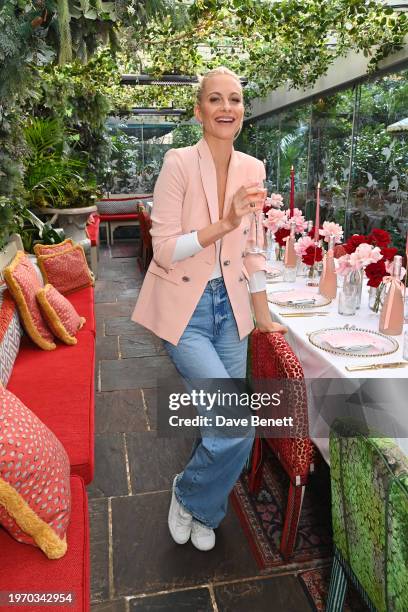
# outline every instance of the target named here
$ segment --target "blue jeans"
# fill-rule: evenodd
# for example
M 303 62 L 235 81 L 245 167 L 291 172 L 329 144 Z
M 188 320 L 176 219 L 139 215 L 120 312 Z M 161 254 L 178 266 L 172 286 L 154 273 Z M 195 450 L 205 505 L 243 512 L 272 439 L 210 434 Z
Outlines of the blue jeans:
M 246 378 L 247 338 L 240 340 L 235 320 L 223 279 L 210 280 L 177 346 L 164 342 L 165 348 L 183 379 Z M 208 436 L 201 430 L 202 437 L 195 442 L 190 460 L 176 483 L 175 493 L 179 503 L 199 521 L 211 528 L 217 527 L 226 514 L 229 494 L 240 475 L 252 448 L 254 429 L 250 428 L 247 435 L 241 438 Z

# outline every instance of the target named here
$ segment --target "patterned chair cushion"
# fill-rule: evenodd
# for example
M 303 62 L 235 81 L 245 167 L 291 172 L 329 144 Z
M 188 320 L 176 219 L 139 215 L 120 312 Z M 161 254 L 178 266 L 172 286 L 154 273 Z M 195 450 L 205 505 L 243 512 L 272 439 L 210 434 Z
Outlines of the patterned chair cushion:
M 87 263 L 85 254 L 81 245 L 75 245 L 63 251 L 58 252 L 46 255 L 41 255 L 37 258 L 39 266 L 43 275 L 45 282 L 51 284 L 62 294 L 67 294 L 78 289 L 94 285 L 94 280 Z
M 23 333 L 16 305 L 5 284 L 0 284 L 0 382 L 6 387 L 10 377 L 14 364 L 16 358 L 19 350 L 21 338 Z
M 308 437 L 308 420 L 307 395 L 302 366 L 291 348 L 281 334 L 275 333 L 266 334 L 255 329 L 251 335 L 250 378 L 254 381 L 264 379 L 280 379 L 282 383 L 286 380 L 284 397 L 286 401 L 287 412 L 292 416 L 296 429 L 292 437 L 284 438 L 269 438 L 268 443 L 277 453 L 283 466 L 292 479 L 301 478 L 306 478 L 310 471 L 311 464 L 315 461 L 317 454 L 316 448 Z
M 37 300 L 39 304 L 43 315 L 54 335 L 66 344 L 72 345 L 77 343 L 76 335 L 86 322 L 85 318 L 79 316 L 74 307 L 56 288 L 48 283 L 44 288 L 39 290 L 36 295 Z
M 35 296 L 38 290 L 42 288 L 42 284 L 39 279 L 37 273 L 28 257 L 22 251 L 18 251 L 15 257 L 10 265 L 3 270 L 4 277 L 11 295 L 16 303 L 23 326 L 30 338 L 41 348 L 45 350 L 54 350 L 56 346 L 53 340 L 53 336 L 44 319 L 40 310 Z
M 138 212 L 141 206 L 143 206 L 144 201 L 148 200 L 149 198 L 142 199 L 142 198 L 129 197 L 129 198 L 123 197 L 125 198 L 107 198 L 96 202 L 99 214 L 134 214 Z
M 34 252 L 36 256 L 53 254 L 62 252 L 72 247 L 74 244 L 73 239 L 69 238 L 60 243 L 53 245 L 48 245 L 38 244 L 34 245 Z
M 333 538 L 340 558 L 344 559 L 362 588 L 378 611 L 408 610 L 408 460 L 392 440 L 384 438 L 368 438 L 351 430 L 348 424 L 336 422 L 330 438 Z
M 20 542 L 37 546 L 51 559 L 57 559 L 63 556 L 67 550 L 66 533 L 70 515 L 71 502 L 70 497 L 70 466 L 68 457 L 62 445 L 53 433 L 13 394 L 0 386 L 0 523 L 14 538 Z

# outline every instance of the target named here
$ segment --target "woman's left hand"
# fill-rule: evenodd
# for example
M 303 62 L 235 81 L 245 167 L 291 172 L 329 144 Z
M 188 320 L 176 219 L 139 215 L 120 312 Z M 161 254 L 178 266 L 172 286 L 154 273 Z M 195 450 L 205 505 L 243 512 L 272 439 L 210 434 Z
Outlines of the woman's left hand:
M 284 326 L 271 320 L 271 321 L 265 323 L 259 322 L 256 323 L 256 328 L 260 330 L 263 333 L 279 333 L 283 334 L 287 333 L 288 329 Z

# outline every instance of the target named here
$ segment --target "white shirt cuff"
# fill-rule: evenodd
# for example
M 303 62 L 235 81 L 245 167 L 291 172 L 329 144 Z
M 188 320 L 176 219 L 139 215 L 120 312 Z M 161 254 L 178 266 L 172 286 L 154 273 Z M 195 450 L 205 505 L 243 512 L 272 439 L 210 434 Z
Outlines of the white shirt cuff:
M 249 289 L 251 293 L 254 293 L 266 290 L 266 275 L 265 271 L 261 270 L 255 272 L 250 276 L 249 281 Z
M 194 255 L 199 252 L 203 249 L 198 240 L 197 231 L 185 234 L 178 237 L 175 247 L 172 260 L 173 263 L 179 261 L 183 260 Z

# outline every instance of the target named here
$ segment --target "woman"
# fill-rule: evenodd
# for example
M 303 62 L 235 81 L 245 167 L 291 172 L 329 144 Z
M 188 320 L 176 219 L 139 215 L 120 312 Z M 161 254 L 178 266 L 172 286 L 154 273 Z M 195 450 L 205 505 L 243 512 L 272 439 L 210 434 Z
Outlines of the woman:
M 241 130 L 244 113 L 242 89 L 239 78 L 225 67 L 209 71 L 200 81 L 194 115 L 203 127 L 203 138 L 195 146 L 167 151 L 155 188 L 152 221 L 153 259 L 147 272 L 132 319 L 150 329 L 163 340 L 168 353 L 179 372 L 186 380 L 197 378 L 244 378 L 246 373 L 247 338 L 254 326 L 246 278 L 249 282 L 257 328 L 264 332 L 286 332 L 285 328 L 271 320 L 266 297 L 265 258 L 258 254 L 248 254 L 245 249 L 255 241 L 253 213 L 262 210 L 266 193 L 263 187 L 265 171 L 261 161 L 233 150 L 233 141 Z M 199 550 L 210 550 L 216 544 L 214 531 L 226 513 L 228 496 L 240 474 L 251 450 L 253 434 L 241 438 L 206 436 L 196 442 L 190 459 L 182 474 L 175 476 L 169 515 L 169 529 L 174 540 L 181 545 L 190 539 Z

